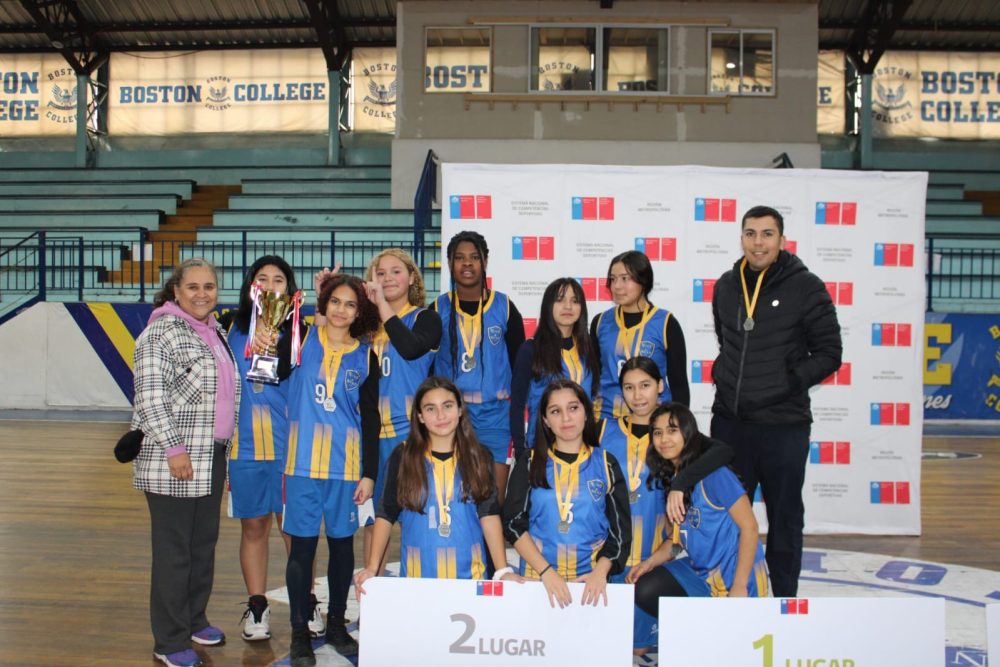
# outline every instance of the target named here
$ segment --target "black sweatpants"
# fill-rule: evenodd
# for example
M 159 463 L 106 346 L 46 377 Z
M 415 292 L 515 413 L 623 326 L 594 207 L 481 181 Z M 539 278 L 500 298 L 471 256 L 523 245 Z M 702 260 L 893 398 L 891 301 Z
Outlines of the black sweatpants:
M 151 518 L 152 550 L 152 563 L 150 597 L 150 614 L 155 653 L 167 654 L 191 648 L 191 635 L 209 625 L 206 610 L 213 585 L 215 549 L 219 533 L 221 499 L 226 475 L 226 443 L 216 442 L 213 454 L 211 492 L 208 496 L 186 498 L 146 493 Z
M 759 484 L 761 488 L 768 521 L 766 557 L 774 597 L 796 597 L 802 558 L 804 518 L 804 506 L 802 495 L 809 444 L 810 424 L 760 424 L 714 415 L 711 424 L 711 436 L 728 444 L 735 450 L 733 466 L 740 475 L 751 501 Z

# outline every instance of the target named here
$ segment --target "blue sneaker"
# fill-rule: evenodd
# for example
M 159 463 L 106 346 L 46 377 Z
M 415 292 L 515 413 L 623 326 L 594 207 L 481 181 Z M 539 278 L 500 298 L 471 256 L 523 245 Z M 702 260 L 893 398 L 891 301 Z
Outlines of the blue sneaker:
M 154 652 L 153 657 L 169 667 L 199 667 L 203 663 L 195 651 L 189 648 L 182 651 L 166 654 L 159 654 Z
M 210 625 L 192 634 L 191 639 L 195 642 L 207 646 L 212 646 L 222 644 L 225 640 L 225 634 L 220 628 Z

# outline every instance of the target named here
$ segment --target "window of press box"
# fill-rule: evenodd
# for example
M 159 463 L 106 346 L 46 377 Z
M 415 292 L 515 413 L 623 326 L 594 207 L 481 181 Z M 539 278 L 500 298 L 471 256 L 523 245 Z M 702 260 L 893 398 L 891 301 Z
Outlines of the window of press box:
M 668 65 L 669 28 L 625 27 L 605 27 L 602 32 L 603 41 L 602 64 L 602 90 L 610 92 L 669 92 Z
M 480 92 L 491 92 L 491 29 L 478 27 L 450 27 L 448 28 L 426 28 L 425 74 L 425 92 L 432 93 Z
M 595 73 L 595 66 L 597 54 L 597 29 L 593 27 L 532 27 L 530 31 L 531 39 L 531 67 L 530 90 L 543 92 L 566 91 L 592 92 L 596 90 Z
M 774 96 L 775 31 L 744 30 L 720 31 L 711 30 L 709 34 L 710 54 L 710 77 L 709 92 L 713 94 L 723 94 L 749 96 L 759 95 L 764 96 Z

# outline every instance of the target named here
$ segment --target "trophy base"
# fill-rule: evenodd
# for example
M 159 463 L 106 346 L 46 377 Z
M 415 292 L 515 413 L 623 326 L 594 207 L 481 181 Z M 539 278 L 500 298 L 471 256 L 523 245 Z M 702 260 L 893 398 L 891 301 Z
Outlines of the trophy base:
M 258 383 L 275 385 L 279 384 L 278 371 L 278 358 L 271 356 L 254 354 L 251 363 L 251 367 L 246 376 L 248 380 Z

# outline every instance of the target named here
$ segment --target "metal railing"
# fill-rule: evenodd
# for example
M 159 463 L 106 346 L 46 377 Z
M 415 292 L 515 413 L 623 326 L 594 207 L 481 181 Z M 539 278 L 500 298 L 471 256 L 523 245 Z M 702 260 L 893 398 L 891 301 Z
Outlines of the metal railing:
M 414 246 L 413 227 L 343 227 L 336 229 L 290 230 L 286 227 L 256 227 L 251 229 L 217 230 L 211 235 L 225 238 L 191 240 L 186 232 L 150 232 L 140 229 L 95 232 L 94 228 L 62 229 L 13 234 L 9 229 L 0 230 L 0 296 L 37 296 L 41 301 L 50 298 L 86 300 L 97 299 L 144 302 L 166 279 L 177 264 L 190 257 L 203 257 L 217 265 L 220 291 L 234 293 L 239 290 L 246 270 L 260 256 L 270 254 L 280 255 L 297 271 L 299 286 L 309 286 L 313 272 L 340 263 L 344 272 L 361 275 L 372 257 L 386 247 L 399 247 L 424 260 L 420 265 L 428 292 L 438 291 L 440 247 L 437 231 L 425 232 L 423 246 Z
M 1000 236 L 969 235 L 963 236 L 954 235 L 946 237 L 931 235 L 925 241 L 927 294 L 926 311 L 933 312 L 935 300 L 1000 301 L 1000 248 L 970 247 L 985 240 L 1000 241 Z

